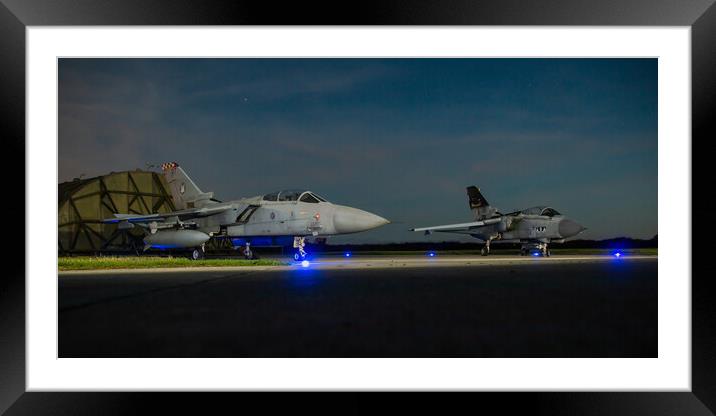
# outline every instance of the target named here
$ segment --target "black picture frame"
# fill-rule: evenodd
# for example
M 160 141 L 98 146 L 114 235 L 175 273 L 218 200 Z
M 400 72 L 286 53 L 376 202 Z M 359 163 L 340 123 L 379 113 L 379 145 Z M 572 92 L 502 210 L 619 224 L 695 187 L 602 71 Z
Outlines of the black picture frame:
M 511 0 L 477 2 L 468 0 L 431 2 L 390 1 L 330 4 L 297 2 L 280 4 L 241 1 L 225 2 L 196 1 L 192 2 L 123 0 L 0 0 L 0 136 L 10 158 L 22 163 L 2 163 L 7 195 L 25 195 L 24 183 L 16 179 L 24 171 L 25 138 L 25 26 L 90 25 L 387 25 L 509 25 L 690 26 L 692 43 L 692 154 L 710 158 L 713 152 L 707 147 L 713 110 L 716 106 L 716 7 L 711 0 L 611 0 L 598 2 L 553 0 L 534 2 Z M 713 285 L 709 273 L 698 273 L 692 261 L 692 388 L 690 392 L 627 392 L 479 393 L 466 399 L 464 394 L 438 398 L 414 395 L 384 405 L 382 394 L 338 393 L 330 398 L 341 402 L 341 412 L 374 407 L 380 399 L 382 410 L 417 408 L 422 410 L 442 412 L 459 404 L 488 409 L 496 404 L 501 413 L 530 412 L 557 414 L 594 414 L 707 415 L 716 413 L 716 308 L 711 298 Z M 14 258 L 4 264 L 0 284 L 0 412 L 10 415 L 31 414 L 135 414 L 152 410 L 147 404 L 169 406 L 183 413 L 205 413 L 220 409 L 221 402 L 229 403 L 236 410 L 258 404 L 272 409 L 279 403 L 297 409 L 316 409 L 316 398 L 310 393 L 281 401 L 269 400 L 263 395 L 237 399 L 235 394 L 197 393 L 78 393 L 26 392 L 25 357 L 25 263 Z M 24 230 L 17 219 L 26 218 L 24 199 L 4 205 L 5 228 L 9 226 L 14 237 L 2 240 L 3 253 L 16 253 L 19 247 L 25 247 Z M 705 247 L 693 240 L 693 259 L 706 258 Z M 692 208 L 693 201 L 684 201 L 696 219 L 707 211 Z M 697 184 L 709 176 L 694 173 L 692 178 Z

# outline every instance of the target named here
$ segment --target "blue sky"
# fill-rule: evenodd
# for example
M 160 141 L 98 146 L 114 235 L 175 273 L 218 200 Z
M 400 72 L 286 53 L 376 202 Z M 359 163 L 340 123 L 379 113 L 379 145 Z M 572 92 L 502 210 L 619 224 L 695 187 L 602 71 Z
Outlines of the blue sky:
M 491 203 L 504 212 L 534 205 L 549 205 L 589 227 L 583 238 L 635 237 L 648 239 L 657 233 L 657 59 L 61 59 L 59 65 L 59 181 L 173 161 L 179 162 L 201 188 L 225 200 L 288 188 L 310 188 L 333 202 L 366 209 L 392 220 L 394 224 L 366 233 L 333 239 L 337 242 L 472 240 L 449 235 L 423 236 L 406 231 L 409 227 L 469 221 L 465 186 L 476 184 Z

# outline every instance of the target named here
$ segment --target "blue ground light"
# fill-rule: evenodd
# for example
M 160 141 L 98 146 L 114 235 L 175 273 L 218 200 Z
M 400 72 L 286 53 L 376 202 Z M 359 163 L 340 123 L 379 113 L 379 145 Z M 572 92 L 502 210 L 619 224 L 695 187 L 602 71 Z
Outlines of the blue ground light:
M 436 255 L 436 253 L 432 251 L 431 251 L 427 253 L 427 256 L 430 257 L 435 257 Z
M 343 255 L 346 257 L 351 257 L 351 253 L 349 252 L 347 252 Z
M 305 268 L 310 266 L 310 262 L 308 260 L 304 260 L 301 262 L 301 266 Z

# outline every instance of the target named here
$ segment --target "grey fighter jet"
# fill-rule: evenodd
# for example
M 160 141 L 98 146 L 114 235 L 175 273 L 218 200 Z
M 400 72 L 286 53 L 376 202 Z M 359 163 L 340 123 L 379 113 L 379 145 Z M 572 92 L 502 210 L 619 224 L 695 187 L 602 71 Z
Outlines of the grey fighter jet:
M 552 208 L 544 206 L 538 206 L 505 214 L 500 213 L 496 208 L 490 206 L 477 187 L 471 186 L 466 188 L 470 207 L 474 217 L 474 222 L 463 223 L 411 229 L 411 231 L 429 233 L 436 232 L 442 232 L 466 234 L 485 241 L 485 246 L 482 250 L 482 255 L 488 255 L 490 251 L 490 243 L 494 241 L 521 243 L 521 255 L 531 254 L 546 256 L 550 256 L 549 243 L 562 243 L 567 238 L 575 236 L 587 228 L 561 214 Z
M 280 245 L 292 239 L 296 260 L 303 260 L 307 254 L 304 248 L 306 237 L 321 237 L 365 231 L 387 224 L 389 221 L 377 215 L 355 208 L 334 204 L 309 190 L 288 190 L 226 202 L 214 199 L 212 191 L 204 194 L 176 162 L 162 164 L 163 173 L 170 188 L 177 211 L 145 215 L 115 214 L 115 218 L 103 220 L 104 223 L 117 223 L 120 229 L 127 229 L 136 226 L 142 227 L 146 234 L 144 238 L 145 251 L 150 248 L 168 249 L 185 248 L 193 249 L 191 257 L 195 259 L 203 257 L 205 244 L 211 237 L 231 239 L 233 246 L 244 246 L 244 256 L 252 258 L 251 245 Z

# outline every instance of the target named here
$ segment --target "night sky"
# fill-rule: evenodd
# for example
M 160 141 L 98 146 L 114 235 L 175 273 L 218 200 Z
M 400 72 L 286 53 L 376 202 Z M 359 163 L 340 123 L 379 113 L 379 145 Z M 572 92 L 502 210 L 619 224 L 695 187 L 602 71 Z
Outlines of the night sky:
M 331 242 L 478 241 L 450 234 L 423 235 L 406 231 L 412 227 L 472 221 L 464 188 L 470 184 L 480 187 L 488 201 L 503 212 L 546 204 L 590 228 L 579 238 L 653 237 L 657 232 L 657 59 L 59 59 L 59 182 L 177 160 L 200 187 L 223 201 L 288 188 L 309 188 L 335 203 L 358 207 L 386 217 L 394 223 L 365 233 L 333 238 Z

